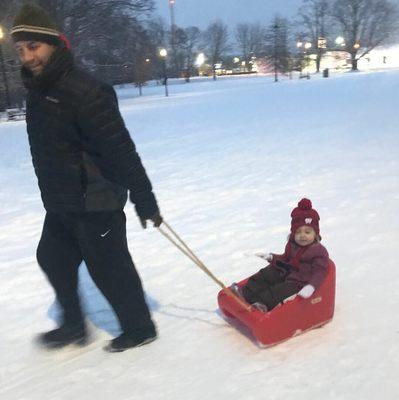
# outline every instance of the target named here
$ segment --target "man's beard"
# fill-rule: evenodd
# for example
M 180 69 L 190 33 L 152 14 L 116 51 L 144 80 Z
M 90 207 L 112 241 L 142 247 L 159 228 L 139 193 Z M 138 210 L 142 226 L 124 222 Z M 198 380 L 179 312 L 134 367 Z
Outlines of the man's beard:
M 29 64 L 24 64 L 24 67 L 27 69 L 35 76 L 39 75 L 42 71 L 44 66 L 43 65 L 42 63 L 38 63 L 32 64 L 33 63 Z

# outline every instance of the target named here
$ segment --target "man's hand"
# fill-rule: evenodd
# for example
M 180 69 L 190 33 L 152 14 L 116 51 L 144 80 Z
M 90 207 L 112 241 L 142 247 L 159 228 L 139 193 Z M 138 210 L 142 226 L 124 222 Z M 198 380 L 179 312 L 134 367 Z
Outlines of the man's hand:
M 149 221 L 150 219 L 153 223 L 154 228 L 155 227 L 159 227 L 162 224 L 163 220 L 162 216 L 160 214 L 158 210 L 152 217 L 148 218 Z M 141 226 L 142 224 L 143 229 L 146 229 L 147 225 L 147 219 L 144 219 L 140 218 Z
M 130 199 L 135 206 L 135 209 L 144 230 L 147 226 L 147 220 L 153 221 L 153 227 L 158 227 L 162 224 L 163 220 L 159 210 L 155 196 L 152 192 L 143 192 L 137 193 L 130 191 L 129 195 Z

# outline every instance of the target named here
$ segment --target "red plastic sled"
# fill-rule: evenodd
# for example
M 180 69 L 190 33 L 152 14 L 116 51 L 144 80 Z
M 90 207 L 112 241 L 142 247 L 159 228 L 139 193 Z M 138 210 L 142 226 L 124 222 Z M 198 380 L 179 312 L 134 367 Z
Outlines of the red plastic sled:
M 335 264 L 330 259 L 329 263 L 327 276 L 321 286 L 308 300 L 297 296 L 292 300 L 288 301 L 266 313 L 258 310 L 252 307 L 249 311 L 223 290 L 218 293 L 218 302 L 220 310 L 234 326 L 234 320 L 237 320 L 249 329 L 261 347 L 267 347 L 272 346 L 287 340 L 292 337 L 323 325 L 332 320 L 334 312 L 335 300 Z M 248 278 L 238 283 L 239 287 L 243 285 L 247 282 Z

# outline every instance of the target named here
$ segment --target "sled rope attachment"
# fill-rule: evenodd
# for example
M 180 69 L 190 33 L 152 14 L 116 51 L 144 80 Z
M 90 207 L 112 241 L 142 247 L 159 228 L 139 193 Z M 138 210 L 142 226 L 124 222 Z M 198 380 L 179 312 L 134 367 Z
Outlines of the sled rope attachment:
M 246 303 L 239 297 L 228 287 L 215 276 L 195 254 L 190 248 L 183 240 L 172 228 L 164 219 L 162 225 L 157 228 L 164 237 L 165 237 L 173 244 L 184 254 L 192 261 L 203 271 L 217 284 L 221 287 L 226 294 L 232 297 L 243 307 L 248 311 L 249 311 L 253 308 Z M 163 229 L 162 226 L 164 224 L 167 230 Z

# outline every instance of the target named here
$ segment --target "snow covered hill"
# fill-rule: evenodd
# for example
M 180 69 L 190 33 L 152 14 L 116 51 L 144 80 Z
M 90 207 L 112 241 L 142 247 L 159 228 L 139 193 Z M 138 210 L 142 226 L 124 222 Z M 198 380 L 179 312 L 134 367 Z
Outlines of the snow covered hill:
M 135 97 L 136 89 L 119 90 L 121 110 L 152 180 L 165 218 L 181 235 L 210 269 L 227 284 L 248 276 L 264 265 L 252 254 L 258 251 L 282 251 L 289 230 L 290 212 L 302 196 L 310 197 L 320 214 L 322 239 L 337 267 L 337 294 L 335 319 L 329 324 L 269 349 L 261 349 L 222 319 L 217 311 L 217 286 L 154 229 L 142 230 L 131 206 L 127 206 L 129 244 L 161 336 L 153 344 L 119 354 L 106 354 L 101 347 L 118 329 L 111 311 L 91 282 L 83 265 L 81 273 L 81 288 L 93 334 L 93 342 L 86 348 L 48 352 L 38 349 L 32 341 L 36 334 L 53 326 L 57 311 L 52 302 L 53 295 L 35 261 L 35 252 L 44 215 L 31 163 L 24 122 L 0 123 L 0 355 L 0 398 L 6 400 L 132 399 L 149 400 L 263 399 L 272 400 L 344 399 L 395 400 L 399 394 L 399 297 L 397 293 L 399 271 L 397 262 L 399 186 L 399 114 L 398 109 L 399 71 L 334 75 L 328 79 L 284 80 L 275 84 L 269 76 L 212 81 L 172 86 L 170 98 L 164 97 L 162 87 L 146 88 L 142 98 Z

